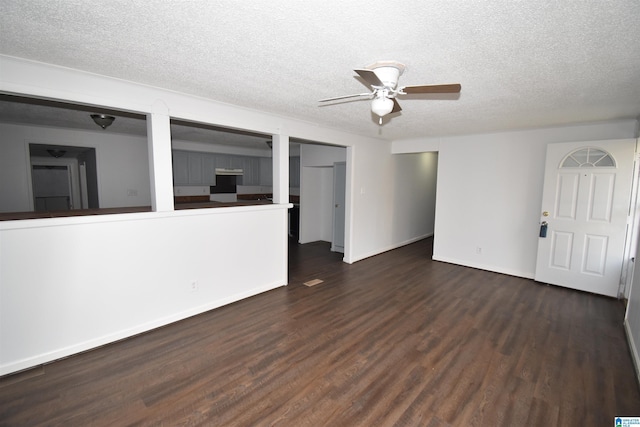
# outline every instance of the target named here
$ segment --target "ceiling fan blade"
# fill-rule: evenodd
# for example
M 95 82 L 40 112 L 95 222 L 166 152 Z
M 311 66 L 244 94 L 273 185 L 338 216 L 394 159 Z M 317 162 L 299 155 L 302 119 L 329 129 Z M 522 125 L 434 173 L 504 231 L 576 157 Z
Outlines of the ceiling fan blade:
M 395 98 L 392 98 L 393 102 L 394 102 L 394 106 L 391 112 L 391 113 L 395 113 L 401 111 L 402 109 L 401 107 Z
M 368 83 L 373 86 L 384 86 L 384 84 L 378 77 L 375 73 L 374 71 L 366 69 L 355 69 L 354 71 Z
M 357 94 L 347 95 L 329 98 L 319 100 L 318 102 L 323 102 L 339 100 L 351 98 L 367 96 L 368 97 L 372 95 L 372 93 L 360 93 L 362 94 Z
M 440 85 L 431 85 L 409 86 L 402 87 L 401 90 L 407 94 L 417 94 L 440 93 L 459 93 L 461 90 L 461 84 L 442 84 Z

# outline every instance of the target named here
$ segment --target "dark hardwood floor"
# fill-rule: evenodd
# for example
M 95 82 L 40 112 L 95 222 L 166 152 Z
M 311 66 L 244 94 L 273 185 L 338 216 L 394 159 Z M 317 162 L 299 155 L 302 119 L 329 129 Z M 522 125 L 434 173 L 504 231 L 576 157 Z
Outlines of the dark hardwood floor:
M 431 261 L 431 239 L 426 240 L 347 266 L 324 242 L 292 247 L 289 285 L 147 333 L 0 380 L 0 426 L 90 426 L 156 425 L 259 426 L 611 426 L 614 416 L 640 416 L 640 394 L 623 328 L 623 306 L 616 300 L 536 283 L 529 280 Z M 312 288 L 301 284 L 314 278 L 325 281 Z

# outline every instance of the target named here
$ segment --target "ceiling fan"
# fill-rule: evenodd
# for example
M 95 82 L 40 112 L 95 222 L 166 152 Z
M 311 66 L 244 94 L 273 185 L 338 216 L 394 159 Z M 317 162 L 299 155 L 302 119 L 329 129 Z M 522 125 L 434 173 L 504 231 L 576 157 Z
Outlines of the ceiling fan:
M 327 98 L 318 101 L 324 102 L 348 99 L 350 98 L 365 97 L 372 100 L 371 109 L 373 113 L 379 116 L 379 124 L 382 124 L 382 118 L 387 114 L 401 111 L 402 109 L 396 99 L 398 95 L 424 94 L 437 93 L 459 93 L 461 90 L 461 84 L 420 85 L 414 86 L 402 86 L 398 87 L 398 80 L 406 68 L 404 64 L 394 61 L 379 61 L 362 69 L 355 69 L 354 71 L 371 86 L 371 92 Z

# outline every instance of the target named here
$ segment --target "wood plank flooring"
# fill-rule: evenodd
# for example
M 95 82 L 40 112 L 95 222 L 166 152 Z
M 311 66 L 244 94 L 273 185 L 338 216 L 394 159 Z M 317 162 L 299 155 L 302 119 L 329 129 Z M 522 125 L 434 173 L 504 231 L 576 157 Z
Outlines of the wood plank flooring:
M 341 254 L 330 253 L 328 244 L 291 245 L 290 285 L 129 339 L 0 380 L 0 426 L 117 426 L 134 425 L 197 426 L 613 426 L 613 416 L 640 416 L 640 394 L 623 329 L 623 306 L 616 300 L 539 284 L 529 280 L 431 261 L 431 239 L 426 240 L 350 265 L 341 262 Z M 312 287 L 302 285 L 313 278 L 325 281 Z

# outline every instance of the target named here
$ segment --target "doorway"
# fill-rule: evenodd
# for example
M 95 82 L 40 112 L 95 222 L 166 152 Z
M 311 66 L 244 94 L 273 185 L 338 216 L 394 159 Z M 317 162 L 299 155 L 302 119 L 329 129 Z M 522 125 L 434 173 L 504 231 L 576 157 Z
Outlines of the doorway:
M 349 225 L 347 216 L 349 207 L 348 174 L 350 158 L 349 152 L 351 148 L 307 141 L 296 141 L 299 145 L 300 158 L 299 175 L 299 194 L 300 210 L 298 243 L 303 244 L 320 241 L 330 243 L 330 250 L 343 253 L 347 252 L 349 247 L 348 234 Z M 334 172 L 336 164 L 342 165 L 344 172 L 340 180 L 339 197 L 344 202 L 338 203 L 334 200 L 335 184 L 335 177 Z M 338 204 L 340 218 L 336 219 L 335 204 Z M 335 233 L 334 224 L 340 226 L 341 231 Z M 336 237 L 339 241 L 334 244 Z
M 32 164 L 32 176 L 34 207 L 34 211 L 38 212 L 59 211 L 64 211 L 73 209 L 74 205 L 78 201 L 73 197 L 71 171 L 69 165 L 50 165 Z
M 95 148 L 38 144 L 29 144 L 29 150 L 31 169 L 31 178 L 33 211 L 40 212 L 73 210 L 78 209 L 95 209 L 99 207 L 97 172 Z
M 589 144 L 579 143 L 548 144 L 540 224 L 540 232 L 535 277 L 537 281 L 613 297 L 617 297 L 622 271 L 632 178 L 635 145 L 627 140 L 593 142 Z

